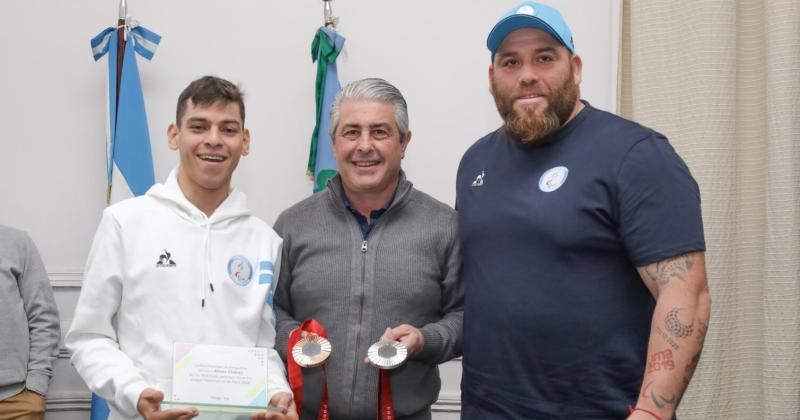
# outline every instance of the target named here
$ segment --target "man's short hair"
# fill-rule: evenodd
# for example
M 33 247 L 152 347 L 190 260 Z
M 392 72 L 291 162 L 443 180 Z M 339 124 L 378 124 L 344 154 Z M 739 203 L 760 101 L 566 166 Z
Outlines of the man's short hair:
M 367 78 L 352 82 L 345 86 L 336 96 L 332 105 L 330 116 L 329 133 L 332 139 L 334 138 L 340 118 L 340 107 L 342 102 L 351 101 L 372 101 L 385 102 L 393 104 L 395 109 L 395 121 L 398 127 L 401 143 L 409 130 L 409 119 L 407 109 L 407 104 L 403 96 L 395 86 L 383 79 L 377 78 Z
M 229 103 L 234 102 L 239 105 L 240 114 L 242 122 L 244 125 L 245 115 L 244 94 L 239 87 L 224 79 L 214 76 L 204 76 L 190 83 L 182 92 L 178 98 L 176 116 L 176 124 L 180 126 L 182 117 L 186 111 L 187 101 L 190 100 L 194 106 L 199 104 L 209 106 L 217 102 Z

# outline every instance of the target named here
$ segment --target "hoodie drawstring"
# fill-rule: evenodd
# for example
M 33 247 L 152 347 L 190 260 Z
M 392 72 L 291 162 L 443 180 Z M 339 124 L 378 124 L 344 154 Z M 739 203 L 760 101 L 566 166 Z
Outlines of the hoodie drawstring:
M 206 293 L 205 285 L 208 284 L 212 294 L 214 290 L 212 277 L 210 273 L 211 249 L 210 239 L 211 231 L 211 225 L 209 221 L 205 222 L 206 231 L 204 247 L 205 261 L 204 260 L 205 268 L 203 271 L 204 275 L 200 285 L 201 293 L 201 308 L 204 308 L 207 295 Z

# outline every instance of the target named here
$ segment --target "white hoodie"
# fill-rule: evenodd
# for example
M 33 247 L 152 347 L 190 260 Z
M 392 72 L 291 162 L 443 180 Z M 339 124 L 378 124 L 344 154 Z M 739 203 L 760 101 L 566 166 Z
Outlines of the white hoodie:
M 264 347 L 269 348 L 267 400 L 279 391 L 290 392 L 282 362 L 274 349 L 275 329 L 271 298 L 277 281 L 282 240 L 268 225 L 249 213 L 243 193 L 233 190 L 209 218 L 187 200 L 180 189 L 173 169 L 164 185 L 156 184 L 143 196 L 130 199 L 108 207 L 104 212 L 88 257 L 81 293 L 65 343 L 72 354 L 72 362 L 91 390 L 110 402 L 112 419 L 126 419 L 139 417 L 136 407 L 141 390 L 148 387 L 163 390 L 167 400 L 170 396 L 173 344 L 177 342 Z

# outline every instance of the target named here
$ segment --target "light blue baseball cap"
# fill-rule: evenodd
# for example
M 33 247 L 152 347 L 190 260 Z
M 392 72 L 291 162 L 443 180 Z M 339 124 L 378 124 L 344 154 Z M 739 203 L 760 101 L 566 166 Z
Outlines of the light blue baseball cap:
M 525 1 L 511 9 L 499 19 L 491 31 L 487 39 L 487 46 L 491 53 L 493 60 L 496 51 L 508 34 L 518 29 L 529 28 L 542 30 L 548 33 L 574 54 L 574 46 L 571 32 L 559 11 L 551 6 L 530 1 Z

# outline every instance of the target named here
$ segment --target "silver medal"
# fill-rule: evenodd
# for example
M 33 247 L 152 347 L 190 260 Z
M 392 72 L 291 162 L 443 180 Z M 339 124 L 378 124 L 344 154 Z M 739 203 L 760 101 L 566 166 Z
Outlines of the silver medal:
M 397 341 L 379 341 L 370 346 L 368 350 L 368 358 L 371 364 L 377 368 L 387 370 L 394 369 L 400 366 L 406 361 L 408 352 L 406 346 Z

